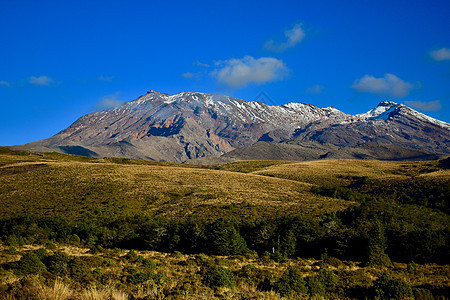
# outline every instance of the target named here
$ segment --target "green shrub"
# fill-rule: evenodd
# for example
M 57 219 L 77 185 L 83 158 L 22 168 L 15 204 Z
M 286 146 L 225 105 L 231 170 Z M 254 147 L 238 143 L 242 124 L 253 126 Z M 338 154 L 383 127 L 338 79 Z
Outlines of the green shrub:
M 333 257 L 327 257 L 322 261 L 325 263 L 329 264 L 329 265 L 337 268 L 343 265 L 343 263 L 340 259 Z
M 369 225 L 369 232 L 368 241 L 369 243 L 367 253 L 367 257 L 366 264 L 369 266 L 390 266 L 392 265 L 391 261 L 389 257 L 385 252 L 387 245 L 387 239 L 385 235 L 385 231 L 384 226 L 380 221 L 375 221 Z
M 20 236 L 18 239 L 18 242 L 19 246 L 22 246 L 30 244 L 28 240 L 25 238 Z
M 318 296 L 316 295 L 324 296 L 325 294 L 325 288 L 323 284 L 319 279 L 318 276 L 309 276 L 311 277 L 307 277 L 305 281 L 306 283 L 306 287 L 310 296 Z
M 299 270 L 289 266 L 279 279 L 274 285 L 275 289 L 281 296 L 285 297 L 289 296 L 293 294 L 306 294 L 308 291 L 305 285 L 305 282 L 302 275 Z
M 366 263 L 367 266 L 390 266 L 393 264 L 392 263 L 389 257 L 384 251 L 379 248 L 375 246 L 374 247 L 370 247 Z
M 182 253 L 178 251 L 174 251 L 171 256 L 177 259 L 179 259 L 183 258 L 183 254 Z
M 260 281 L 263 277 L 262 271 L 256 267 L 252 264 L 248 264 L 244 266 L 239 270 L 236 273 L 237 276 L 246 280 L 250 282 L 256 282 Z
M 137 254 L 134 250 L 130 250 L 124 257 L 128 260 L 132 262 L 134 262 L 138 259 L 138 255 Z
M 13 235 L 9 235 L 6 239 L 5 243 L 7 244 L 5 245 L 12 246 L 17 246 L 19 242 L 18 237 L 17 239 L 16 235 L 12 234 Z
M 106 267 L 110 267 L 115 265 L 115 261 L 111 259 L 105 259 L 102 263 L 102 265 Z
M 60 275 L 67 274 L 69 271 L 69 267 L 70 257 L 63 253 L 58 251 L 59 252 L 55 252 L 53 255 L 47 256 L 44 260 L 44 262 L 46 266 L 48 271 L 54 274 L 58 274 Z
M 56 244 L 54 242 L 50 241 L 48 242 L 47 242 L 45 246 L 47 248 L 45 249 L 52 250 L 56 250 L 57 248 Z
M 222 286 L 229 287 L 233 287 L 235 284 L 234 279 L 232 274 L 228 269 L 215 265 L 214 265 L 207 268 L 206 271 L 203 276 L 202 281 L 203 284 L 211 288 L 221 287 Z
M 393 277 L 391 273 L 383 272 L 374 283 L 374 290 L 377 298 L 382 299 L 402 299 L 409 298 L 413 297 L 412 289 L 410 285 L 402 279 L 400 278 Z
M 152 279 L 152 276 L 153 274 L 146 272 L 140 272 L 136 271 L 126 276 L 126 281 L 134 285 L 143 283 Z
M 8 249 L 8 254 L 14 255 L 14 254 L 18 253 L 18 251 L 16 247 L 14 246 L 10 246 Z
M 17 273 L 22 275 L 33 274 L 40 274 L 46 271 L 46 267 L 44 264 L 34 252 L 26 252 L 21 258 L 18 262 L 15 269 Z
M 148 268 L 152 268 L 152 269 L 156 268 L 156 264 L 150 259 L 149 258 L 145 258 L 142 256 L 138 256 L 137 260 L 136 261 L 141 264 L 141 266 Z
M 407 269 L 408 271 L 413 273 L 417 271 L 418 266 L 417 265 L 414 261 L 411 262 L 407 264 Z
M 164 276 L 160 274 L 156 274 L 152 272 L 145 272 L 139 271 L 133 267 L 127 269 L 128 274 L 126 277 L 126 281 L 134 285 L 137 284 L 145 283 L 146 282 L 151 281 L 155 283 L 160 284 L 164 281 L 165 277 Z
M 318 275 L 317 276 L 318 279 L 323 285 L 328 292 L 330 292 L 334 291 L 338 283 L 338 278 L 336 274 L 332 271 L 327 269 L 321 269 Z
M 78 235 L 74 234 L 71 234 L 73 235 L 70 235 L 68 239 L 70 243 L 71 242 L 77 244 L 79 244 L 81 241 L 80 237 Z
M 42 248 L 32 251 L 41 261 L 44 260 L 44 259 L 48 254 L 46 250 Z
M 195 262 L 200 266 L 207 266 L 209 262 L 209 257 L 202 253 L 195 255 Z
M 90 274 L 89 269 L 85 261 L 78 257 L 75 257 L 70 260 L 69 264 L 69 268 L 70 276 L 74 279 L 78 281 L 85 280 L 89 275 Z
M 285 256 L 280 253 L 280 252 L 277 251 L 275 252 L 271 255 L 271 260 L 272 258 L 275 262 L 279 263 L 283 263 L 287 262 L 287 260 Z
M 414 299 L 429 300 L 434 300 L 433 294 L 428 289 L 422 288 L 413 288 L 413 291 Z

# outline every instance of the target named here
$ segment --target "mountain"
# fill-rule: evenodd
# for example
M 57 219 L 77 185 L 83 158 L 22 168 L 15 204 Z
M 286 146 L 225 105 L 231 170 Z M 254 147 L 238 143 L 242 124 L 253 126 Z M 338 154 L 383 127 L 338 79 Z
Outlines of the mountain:
M 356 146 L 365 143 L 371 143 L 387 145 L 391 145 L 414 149 L 450 153 L 450 124 L 445 122 L 439 121 L 416 111 L 404 105 L 388 101 L 383 101 L 378 106 L 366 113 L 352 116 L 343 122 L 331 124 L 328 120 L 318 120 L 296 130 L 289 143 L 294 143 L 311 140 L 323 143 L 328 143 L 339 146 Z
M 83 116 L 66 129 L 50 138 L 15 147 L 17 149 L 41 152 L 52 151 L 96 157 L 110 156 L 181 162 L 207 156 L 217 157 L 237 149 L 250 146 L 257 142 L 266 142 L 284 144 L 279 147 L 280 157 L 287 154 L 280 149 L 293 149 L 297 146 L 313 145 L 313 153 L 328 152 L 344 147 L 353 147 L 366 143 L 385 144 L 423 150 L 449 153 L 450 124 L 433 119 L 404 105 L 385 101 L 369 112 L 358 115 L 348 115 L 332 107 L 320 108 L 310 104 L 291 103 L 274 107 L 257 101 L 250 102 L 226 96 L 202 93 L 184 92 L 173 95 L 150 91 L 147 94 L 113 109 L 97 111 Z M 307 154 L 305 158 L 314 157 L 318 155 Z

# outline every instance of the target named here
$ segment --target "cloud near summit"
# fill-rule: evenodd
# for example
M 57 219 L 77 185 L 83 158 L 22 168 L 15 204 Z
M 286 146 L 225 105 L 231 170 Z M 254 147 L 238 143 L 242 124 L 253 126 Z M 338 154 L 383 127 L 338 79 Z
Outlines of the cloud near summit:
M 269 82 L 278 81 L 283 79 L 288 75 L 289 70 L 282 60 L 270 57 L 263 57 L 255 59 L 251 56 L 246 56 L 239 59 L 232 59 L 216 62 L 216 69 L 210 73 L 216 79 L 218 83 L 230 87 L 228 88 L 237 89 L 242 88 L 251 83 L 262 84 Z
M 414 85 L 401 79 L 395 75 L 387 73 L 384 77 L 378 78 L 368 74 L 361 78 L 356 80 L 351 87 L 355 90 L 359 92 L 364 92 L 376 94 L 380 96 L 389 96 L 395 98 L 399 98 L 407 96 L 414 87 Z

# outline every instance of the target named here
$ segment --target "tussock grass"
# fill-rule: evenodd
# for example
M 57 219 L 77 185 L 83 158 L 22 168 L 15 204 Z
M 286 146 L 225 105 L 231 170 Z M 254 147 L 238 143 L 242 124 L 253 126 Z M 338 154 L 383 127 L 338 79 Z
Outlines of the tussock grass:
M 102 300 L 106 299 L 117 300 L 125 300 L 129 299 L 128 295 L 124 292 L 116 289 L 116 288 L 110 286 L 106 286 L 100 287 L 92 286 L 87 289 L 82 290 L 79 300 Z
M 52 285 L 48 286 L 40 282 L 37 283 L 36 288 L 36 298 L 40 300 L 63 300 L 74 299 L 73 294 L 73 290 L 65 283 L 61 279 L 57 278 Z

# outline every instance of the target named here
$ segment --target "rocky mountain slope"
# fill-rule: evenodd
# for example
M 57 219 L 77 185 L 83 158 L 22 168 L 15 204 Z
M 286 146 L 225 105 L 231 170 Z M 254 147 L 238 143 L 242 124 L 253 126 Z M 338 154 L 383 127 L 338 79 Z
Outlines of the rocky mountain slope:
M 351 147 L 341 147 L 331 144 L 323 144 L 314 141 L 300 142 L 296 144 L 266 142 L 261 141 L 229 152 L 219 157 L 206 157 L 193 159 L 189 161 L 190 163 L 207 165 L 224 163 L 243 160 L 275 160 L 298 161 L 304 161 L 326 159 L 353 159 L 386 160 L 404 161 L 406 160 L 415 161 L 444 159 L 450 156 L 448 154 L 407 148 L 389 145 L 367 143 Z
M 408 148 L 449 153 L 450 149 L 450 124 L 431 118 L 404 105 L 387 101 L 383 101 L 378 106 L 366 113 L 353 116 L 342 122 L 330 124 L 328 120 L 324 121 L 320 120 L 311 123 L 304 127 L 297 129 L 289 143 L 293 143 L 312 140 L 322 143 L 328 143 L 342 147 L 355 146 L 365 143 L 371 143 L 387 145 L 393 145 Z
M 398 146 L 422 150 L 450 153 L 450 124 L 433 119 L 401 104 L 390 102 L 383 102 L 367 113 L 358 115 L 348 115 L 332 107 L 320 108 L 313 105 L 300 103 L 290 103 L 278 106 L 272 106 L 256 101 L 251 102 L 220 95 L 186 92 L 170 95 L 150 90 L 147 94 L 113 109 L 99 111 L 83 116 L 66 129 L 50 138 L 15 147 L 17 149 L 42 152 L 53 151 L 97 157 L 111 156 L 180 162 L 206 156 L 219 156 L 236 149 L 251 145 L 259 141 L 285 144 L 284 149 L 310 141 L 315 142 L 316 147 L 328 148 L 361 145 L 368 142 Z

